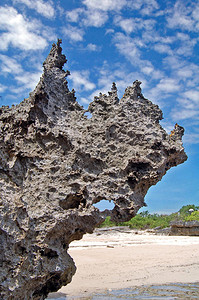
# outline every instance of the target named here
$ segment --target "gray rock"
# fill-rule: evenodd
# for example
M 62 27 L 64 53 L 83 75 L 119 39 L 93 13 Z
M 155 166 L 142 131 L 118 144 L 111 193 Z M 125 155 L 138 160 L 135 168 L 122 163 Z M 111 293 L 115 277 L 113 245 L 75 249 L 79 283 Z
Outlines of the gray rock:
M 91 119 L 86 117 L 86 111 L 77 103 L 74 90 L 70 91 L 68 87 L 66 78 L 70 72 L 62 70 L 66 59 L 58 41 L 57 45 L 53 44 L 52 48 L 44 64 L 44 72 L 37 86 L 28 98 L 16 106 L 0 108 L 0 181 L 1 197 L 0 201 L 1 219 L 0 283 L 1 299 L 44 299 L 49 292 L 57 291 L 61 286 L 69 283 L 75 271 L 74 262 L 67 252 L 69 243 L 76 239 L 81 239 L 86 232 L 92 233 L 95 227 L 101 223 L 106 215 L 110 214 L 113 220 L 118 222 L 131 219 L 135 215 L 139 208 L 145 205 L 144 198 L 150 186 L 155 185 L 170 168 L 184 162 L 187 158 L 182 145 L 183 128 L 177 124 L 170 137 L 158 122 L 162 119 L 162 113 L 158 106 L 143 97 L 140 86 L 141 82 L 136 81 L 127 89 L 119 102 L 115 83 L 108 95 L 99 94 L 89 106 L 88 110 L 92 115 Z M 92 205 L 103 199 L 114 200 L 115 206 L 113 210 L 102 213 Z
M 169 235 L 173 235 L 194 236 L 199 236 L 199 221 L 195 221 L 197 220 L 193 221 L 186 221 L 188 222 L 181 221 L 171 222 L 170 231 Z

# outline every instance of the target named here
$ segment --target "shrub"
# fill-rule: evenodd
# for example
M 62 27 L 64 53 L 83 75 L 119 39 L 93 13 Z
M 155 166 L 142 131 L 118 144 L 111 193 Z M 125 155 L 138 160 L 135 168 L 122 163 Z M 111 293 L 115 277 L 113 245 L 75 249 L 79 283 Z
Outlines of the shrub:
M 199 210 L 198 212 L 199 206 L 191 205 L 186 205 L 188 206 L 183 206 L 177 213 L 173 213 L 169 215 L 163 214 L 160 215 L 155 213 L 156 214 L 150 214 L 148 211 L 142 212 L 138 214 L 128 222 L 124 222 L 116 224 L 115 222 L 110 221 L 110 217 L 107 217 L 104 222 L 100 225 L 100 227 L 104 227 L 123 226 L 129 226 L 130 228 L 141 229 L 153 228 L 157 227 L 164 228 L 169 227 L 171 221 L 192 221 L 196 220 L 199 221 Z M 194 209 L 195 211 L 190 214 L 189 209 Z
M 199 221 L 199 211 L 195 211 L 193 212 L 189 215 L 185 217 L 185 221 L 196 221 L 194 220 Z
M 103 223 L 99 226 L 100 228 L 103 227 L 112 227 L 117 225 L 117 224 L 109 220 L 112 218 L 109 216 L 107 217 L 106 218 Z

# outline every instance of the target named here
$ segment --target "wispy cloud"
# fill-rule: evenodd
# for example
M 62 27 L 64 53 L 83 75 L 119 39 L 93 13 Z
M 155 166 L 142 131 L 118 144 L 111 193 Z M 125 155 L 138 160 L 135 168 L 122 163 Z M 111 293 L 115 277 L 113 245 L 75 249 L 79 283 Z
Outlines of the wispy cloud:
M 156 21 L 152 19 L 146 19 L 146 20 L 139 18 L 124 18 L 121 16 L 116 16 L 114 20 L 114 23 L 118 26 L 119 26 L 128 34 L 132 33 L 133 32 L 140 31 L 143 29 L 149 31 L 153 30 L 153 29 L 155 25 Z
M 85 33 L 83 29 L 73 26 L 69 25 L 68 26 L 63 28 L 63 31 L 62 29 L 64 36 L 65 34 L 65 37 L 72 41 L 77 42 L 83 41 L 83 37 Z
M 13 0 L 13 3 L 16 4 L 20 3 L 25 5 L 29 7 L 28 8 L 36 10 L 37 12 L 45 17 L 49 18 L 53 18 L 55 14 L 55 11 L 52 4 L 52 1 L 45 1 L 45 2 L 42 0 Z
M 127 1 L 125 0 L 100 0 L 102 1 L 96 0 L 83 0 L 82 3 L 90 9 L 94 9 L 106 11 L 111 11 L 113 10 L 118 11 L 122 9 L 127 3 Z
M 87 105 L 92 101 L 88 101 L 90 100 L 84 97 L 82 97 L 81 96 L 80 101 L 83 105 Z
M 13 79 L 17 84 L 18 85 L 14 87 L 10 86 L 9 89 L 10 93 L 23 95 L 29 91 L 33 90 L 39 81 L 40 77 L 42 73 L 41 65 L 39 65 L 35 64 L 35 68 L 30 71 L 25 71 L 21 64 L 17 59 L 4 55 L 0 54 L 0 70 L 1 76 L 8 77 L 6 76 L 11 75 Z M 2 86 L 1 91 L 2 91 L 6 90 L 4 86 Z
M 184 96 L 185 96 L 189 99 L 196 103 L 198 106 L 199 109 L 199 91 L 197 90 L 188 90 L 190 91 L 186 91 L 184 94 Z
M 102 50 L 101 49 L 101 47 L 95 44 L 91 43 L 89 43 L 86 48 L 88 50 L 93 52 L 98 51 Z
M 142 2 L 143 7 L 141 8 L 141 12 L 143 15 L 147 15 L 148 16 L 152 14 L 153 12 L 159 8 L 159 5 L 157 1 L 155 0 L 144 0 L 139 2 Z
M 77 8 L 75 9 L 74 9 L 70 11 L 66 11 L 66 18 L 69 22 L 73 22 L 75 23 L 79 21 L 81 15 L 85 13 L 85 9 L 81 8 Z
M 154 45 L 154 50 L 160 53 L 164 53 L 172 55 L 173 51 L 172 51 L 170 46 L 166 44 L 158 43 Z
M 47 45 L 47 40 L 39 33 L 38 22 L 31 21 L 24 18 L 24 16 L 17 12 L 17 10 L 12 7 L 0 7 L 0 28 L 3 32 L 0 36 L 0 50 L 7 50 L 9 46 L 12 46 L 26 51 L 44 49 Z
M 95 9 L 89 8 L 90 9 L 79 8 L 77 9 L 76 9 L 69 11 L 66 12 L 66 17 L 67 21 L 74 23 L 78 23 L 78 25 L 85 27 L 100 27 L 105 24 L 108 19 L 108 15 L 107 15 L 106 11 L 103 11 Z
M 151 83 L 151 86 L 155 86 L 147 90 L 147 98 L 160 105 L 163 107 L 168 105 L 168 103 L 165 103 L 165 99 L 173 95 L 175 95 L 175 93 L 180 91 L 181 87 L 181 85 L 178 80 L 179 79 L 174 78 L 170 78 L 162 77 L 164 78 L 160 79 L 158 83 L 154 85 L 154 84 Z
M 184 143 L 190 144 L 194 145 L 192 144 L 199 144 L 199 133 L 197 133 L 193 132 L 193 133 L 186 134 L 185 132 Z
M 172 118 L 176 118 L 179 120 L 191 119 L 198 118 L 199 116 L 199 88 L 197 89 L 191 89 L 181 93 L 181 97 L 177 99 L 177 104 L 175 108 L 171 111 Z
M 89 80 L 89 72 L 87 71 L 72 71 L 69 80 L 72 80 L 73 84 L 73 88 L 76 90 L 82 90 L 89 91 L 94 89 L 95 88 L 95 84 Z
M 128 61 L 134 66 L 139 69 L 139 71 L 145 74 L 146 75 L 154 76 L 154 78 L 159 78 L 159 76 L 162 76 L 160 71 L 154 69 L 152 62 L 143 58 L 144 56 L 141 51 L 140 48 L 144 48 L 146 47 L 144 43 L 140 39 L 132 38 L 121 33 L 117 33 L 113 38 L 113 42 L 114 42 L 116 47 L 121 54 L 125 56 Z
M 187 5 L 186 1 L 177 1 L 172 9 L 171 9 L 169 14 L 167 18 L 167 26 L 170 28 L 178 28 L 182 30 L 197 32 L 199 31 L 199 23 L 198 14 L 199 10 L 197 1 L 190 2 L 190 3 L 191 4 Z
M 11 73 L 12 74 L 19 74 L 23 72 L 23 68 L 22 68 L 21 64 L 18 63 L 17 60 L 8 56 L 0 54 L 0 66 L 1 74 Z
M 7 88 L 5 85 L 0 84 L 0 93 L 4 92 Z
M 163 80 L 162 78 L 158 84 L 157 84 L 156 88 L 162 92 L 167 93 L 172 93 L 180 90 L 181 86 L 179 85 L 178 80 L 171 78 L 163 78 Z
M 92 9 L 96 9 L 106 11 L 116 11 L 116 12 L 120 11 L 124 8 L 127 8 L 131 10 L 140 10 L 143 15 L 150 15 L 153 11 L 158 9 L 159 7 L 158 2 L 155 0 L 133 0 L 135 1 L 129 0 L 100 0 L 102 1 L 94 0 L 83 0 L 82 3 L 88 7 L 86 8 Z
M 108 19 L 108 16 L 106 12 L 105 11 L 93 10 L 88 10 L 84 12 L 86 13 L 85 14 L 82 20 L 83 25 L 86 27 L 91 26 L 96 27 L 100 27 L 105 24 Z
M 16 76 L 15 79 L 18 83 L 23 85 L 24 90 L 33 90 L 36 86 L 39 81 L 40 77 L 42 73 L 40 72 L 23 72 L 25 73 Z
M 113 39 L 114 42 L 116 47 L 122 55 L 123 54 L 132 64 L 137 63 L 140 58 L 141 53 L 136 44 L 132 38 L 125 35 L 121 33 L 116 33 L 116 34 Z

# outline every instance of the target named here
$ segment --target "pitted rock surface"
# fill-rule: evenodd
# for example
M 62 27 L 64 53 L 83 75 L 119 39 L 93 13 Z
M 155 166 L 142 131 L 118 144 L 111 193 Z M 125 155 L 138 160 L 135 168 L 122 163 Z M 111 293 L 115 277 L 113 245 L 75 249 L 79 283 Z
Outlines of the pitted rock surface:
M 134 216 L 140 207 L 145 206 L 144 199 L 148 189 L 159 181 L 168 169 L 184 162 L 187 158 L 182 143 L 183 128 L 176 124 L 172 132 L 169 136 L 159 123 L 162 118 L 162 113 L 158 106 L 143 97 L 140 86 L 141 82 L 136 80 L 133 85 L 127 88 L 121 100 L 118 99 L 115 82 L 108 95 L 102 94 L 95 98 L 86 111 L 77 103 L 74 90 L 69 90 L 66 78 L 69 72 L 62 70 L 66 60 L 58 39 L 58 44 L 54 44 L 44 64 L 44 72 L 37 86 L 28 98 L 16 106 L 0 108 L 0 208 L 1 212 L 0 247 L 1 283 L 0 287 L 1 299 L 44 299 L 49 292 L 56 291 L 62 286 L 70 282 L 75 272 L 74 262 L 67 252 L 68 246 L 72 240 L 81 239 L 84 233 L 91 233 L 97 225 L 101 223 L 106 215 L 111 215 L 112 219 L 119 222 L 128 220 Z M 112 211 L 101 212 L 92 205 L 103 199 L 113 200 L 115 205 Z M 90 117 L 86 117 L 86 112 L 91 113 Z

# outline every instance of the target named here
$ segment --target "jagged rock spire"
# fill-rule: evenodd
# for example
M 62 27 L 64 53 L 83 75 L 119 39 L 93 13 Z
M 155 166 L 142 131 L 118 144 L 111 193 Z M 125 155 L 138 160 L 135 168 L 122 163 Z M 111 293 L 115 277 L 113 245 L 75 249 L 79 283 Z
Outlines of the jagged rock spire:
M 180 126 L 176 123 L 174 128 L 171 132 L 170 137 L 174 140 L 181 140 L 183 135 L 184 135 L 184 128 L 181 126 Z
M 62 49 L 60 45 L 62 42 L 62 40 L 60 39 L 58 39 L 57 44 L 53 43 L 51 50 L 48 56 L 43 64 L 44 68 L 44 70 L 46 69 L 50 69 L 54 67 L 56 67 L 60 69 L 62 69 L 64 65 L 67 61 L 66 57 L 63 53 L 62 55 Z
M 117 89 L 115 81 L 114 83 L 113 81 L 111 91 L 113 92 L 117 92 Z

